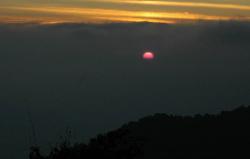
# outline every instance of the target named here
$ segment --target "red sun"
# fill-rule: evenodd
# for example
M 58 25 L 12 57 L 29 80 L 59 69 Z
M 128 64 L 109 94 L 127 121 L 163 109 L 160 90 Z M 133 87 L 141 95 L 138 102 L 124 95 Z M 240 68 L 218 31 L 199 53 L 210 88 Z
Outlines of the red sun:
M 143 55 L 143 59 L 148 60 L 153 60 L 155 57 L 154 53 L 150 52 L 145 52 Z

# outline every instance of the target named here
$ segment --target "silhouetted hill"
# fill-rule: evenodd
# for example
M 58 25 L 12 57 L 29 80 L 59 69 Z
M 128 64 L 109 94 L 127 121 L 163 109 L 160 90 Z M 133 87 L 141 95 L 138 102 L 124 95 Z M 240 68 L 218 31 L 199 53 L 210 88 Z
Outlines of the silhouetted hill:
M 53 159 L 83 159 L 93 158 L 116 159 L 131 159 L 135 158 L 152 159 L 180 159 L 184 158 L 193 159 L 233 158 L 236 159 L 250 158 L 250 107 L 242 106 L 232 111 L 224 111 L 216 115 L 210 115 L 180 116 L 161 114 L 157 114 L 143 118 L 136 122 L 131 122 L 116 130 L 103 135 L 100 135 L 93 139 L 92 138 L 88 144 L 76 144 L 72 146 L 66 142 L 51 151 L 50 155 L 46 157 L 38 157 L 39 153 L 34 148 L 31 154 L 31 159 L 38 159 L 42 158 Z

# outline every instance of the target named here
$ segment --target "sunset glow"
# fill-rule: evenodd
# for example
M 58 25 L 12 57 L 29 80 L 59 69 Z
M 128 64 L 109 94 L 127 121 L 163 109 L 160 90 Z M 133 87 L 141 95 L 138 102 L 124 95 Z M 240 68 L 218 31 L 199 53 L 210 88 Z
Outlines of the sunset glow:
M 29 23 L 29 22 L 50 24 L 59 23 L 95 23 L 118 22 L 144 22 L 167 23 L 172 23 L 196 21 L 204 20 L 203 21 L 231 20 L 250 21 L 250 4 L 237 1 L 230 0 L 226 3 L 216 3 L 212 1 L 206 2 L 198 2 L 190 1 L 186 2 L 176 1 L 152 1 L 130 0 L 102 0 L 84 1 L 74 0 L 69 2 L 67 1 L 61 0 L 57 2 L 41 1 L 33 2 L 28 4 L 22 0 L 16 0 L 6 1 L 4 0 L 0 2 L 0 23 Z
M 224 9 L 241 10 L 250 10 L 250 6 L 246 5 L 232 4 L 214 3 L 192 2 L 187 2 L 169 1 L 153 1 L 147 0 L 143 1 L 133 0 L 103 0 L 107 2 L 118 3 L 136 4 L 147 5 L 164 6 L 170 6 L 185 7 L 189 7 L 206 8 L 211 8 Z

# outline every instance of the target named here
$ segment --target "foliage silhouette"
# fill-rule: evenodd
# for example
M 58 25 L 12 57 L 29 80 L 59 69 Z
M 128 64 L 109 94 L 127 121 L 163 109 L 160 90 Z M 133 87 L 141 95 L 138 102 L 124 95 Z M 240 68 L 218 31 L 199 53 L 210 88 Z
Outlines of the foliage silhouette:
M 122 126 L 121 128 L 103 135 L 99 135 L 87 144 L 82 143 L 71 146 L 66 142 L 55 148 L 51 152 L 48 156 L 41 156 L 38 149 L 31 149 L 31 159 L 86 159 L 90 158 L 93 159 L 97 158 L 108 159 L 159 159 L 164 158 L 176 159 L 189 158 L 194 159 L 229 158 L 250 158 L 250 107 L 241 106 L 232 111 L 223 111 L 216 115 L 204 114 L 206 115 L 184 116 L 180 116 L 161 114 L 157 114 L 143 118 L 136 122 L 131 122 Z
M 142 155 L 142 151 L 141 146 L 142 148 L 143 141 L 130 135 L 128 129 L 121 128 L 114 131 L 112 131 L 104 135 L 99 135 L 95 138 L 91 139 L 88 144 L 81 143 L 77 143 L 72 146 L 67 136 L 62 143 L 52 149 L 48 156 L 43 156 L 41 155 L 38 147 L 32 147 L 30 154 L 30 159 L 83 159 L 93 159 L 97 158 L 110 159 L 133 159 L 138 156 Z

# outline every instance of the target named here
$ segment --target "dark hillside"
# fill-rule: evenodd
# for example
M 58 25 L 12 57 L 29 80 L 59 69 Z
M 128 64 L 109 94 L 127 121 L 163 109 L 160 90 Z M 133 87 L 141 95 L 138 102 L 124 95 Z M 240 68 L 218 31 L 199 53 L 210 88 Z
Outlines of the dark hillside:
M 100 135 L 93 139 L 92 138 L 88 144 L 76 144 L 73 146 L 66 142 L 58 147 L 53 149 L 47 157 L 40 156 L 39 152 L 31 151 L 31 159 L 38 159 L 42 158 L 51 159 L 80 159 L 87 158 L 124 159 L 142 158 L 149 159 L 159 159 L 163 158 L 180 159 L 185 158 L 198 159 L 229 158 L 250 158 L 250 107 L 242 106 L 232 111 L 224 111 L 216 115 L 196 115 L 192 117 L 190 116 L 178 116 L 162 114 L 157 114 L 143 118 L 136 122 L 131 122 L 123 126 L 119 129 L 103 135 Z

